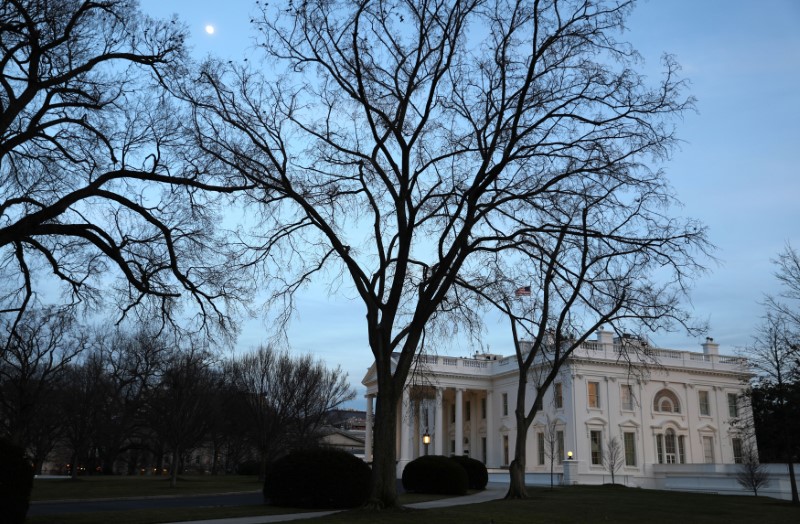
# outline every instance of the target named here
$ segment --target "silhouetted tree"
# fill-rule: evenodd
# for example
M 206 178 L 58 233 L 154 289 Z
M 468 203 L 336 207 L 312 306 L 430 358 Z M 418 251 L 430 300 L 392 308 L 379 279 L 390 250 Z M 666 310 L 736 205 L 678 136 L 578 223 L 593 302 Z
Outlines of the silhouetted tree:
M 81 354 L 88 345 L 88 339 L 68 310 L 56 308 L 32 309 L 27 310 L 14 330 L 10 321 L 0 322 L 2 332 L 0 340 L 7 342 L 0 353 L 0 422 L 3 432 L 11 442 L 25 449 L 33 459 L 35 471 L 40 474 L 42 463 L 59 438 L 61 419 L 55 408 L 67 366 Z
M 170 473 L 170 485 L 175 488 L 184 455 L 204 441 L 210 424 L 209 411 L 214 399 L 222 385 L 222 379 L 212 366 L 211 355 L 199 346 L 191 345 L 171 357 L 166 363 L 158 385 L 148 393 L 147 408 L 147 415 L 150 426 L 161 443 L 165 445 L 171 456 Z
M 794 402 L 800 380 L 800 302 L 800 255 L 788 245 L 775 262 L 778 267 L 776 276 L 783 285 L 784 292 L 778 297 L 768 295 L 766 302 L 767 312 L 752 345 L 748 349 L 748 360 L 758 375 L 752 393 L 752 402 L 757 435 L 759 440 L 773 438 L 782 460 L 787 464 L 790 480 L 792 504 L 800 504 L 794 470 L 794 463 L 798 460 L 800 445 L 797 441 L 797 410 Z
M 271 304 L 282 321 L 293 312 L 293 293 L 311 279 L 330 275 L 337 286 L 342 281 L 364 304 L 368 342 L 376 365 L 378 391 L 374 422 L 374 447 L 371 507 L 396 506 L 396 412 L 411 366 L 425 336 L 479 328 L 480 320 L 472 288 L 479 287 L 497 259 L 513 258 L 520 242 L 535 242 L 538 235 L 574 239 L 629 238 L 629 230 L 641 227 L 653 234 L 662 227 L 669 248 L 662 258 L 654 239 L 652 258 L 670 264 L 672 243 L 686 239 L 689 252 L 703 234 L 664 213 L 671 197 L 662 172 L 649 170 L 644 162 L 667 157 L 674 140 L 671 119 L 692 105 L 683 95 L 676 64 L 667 57 L 663 81 L 650 85 L 636 70 L 637 53 L 617 37 L 631 8 L 630 2 L 517 2 L 506 0 L 403 0 L 336 2 L 314 0 L 285 6 L 265 5 L 256 22 L 269 65 L 263 75 L 252 68 L 210 61 L 187 86 L 174 88 L 195 105 L 195 136 L 210 168 L 232 184 L 253 186 L 243 197 L 260 221 L 253 232 L 242 235 L 243 266 L 255 269 L 264 265 L 274 287 Z M 570 196 L 598 209 L 582 222 L 580 208 L 562 208 L 560 201 Z M 641 210 L 636 224 L 616 223 L 618 207 Z
M 185 29 L 173 20 L 156 22 L 141 15 L 134 2 L 121 0 L 79 1 L 8 0 L 0 4 L 0 251 L 0 312 L 15 328 L 41 288 L 49 293 L 61 290 L 68 304 L 91 304 L 113 295 L 123 317 L 137 311 L 175 324 L 176 300 L 183 294 L 193 298 L 198 322 L 194 328 L 225 321 L 224 301 L 238 293 L 231 272 L 215 269 L 216 242 L 211 235 L 216 218 L 205 189 L 228 191 L 205 183 L 201 167 L 177 149 L 181 119 L 158 84 L 165 75 L 181 73 L 183 66 Z M 121 276 L 121 284 L 111 287 L 108 278 L 111 269 Z M 186 328 L 190 317 L 184 309 L 180 327 Z
M 267 464 L 294 447 L 306 447 L 316 445 L 320 436 L 318 432 L 322 425 L 326 414 L 354 397 L 354 392 L 347 382 L 347 376 L 339 367 L 329 369 L 321 362 L 309 356 L 293 357 L 287 352 L 261 346 L 256 350 L 235 359 L 230 363 L 229 370 L 235 387 L 248 407 L 249 422 L 253 430 L 261 461 L 261 473 L 263 477 Z

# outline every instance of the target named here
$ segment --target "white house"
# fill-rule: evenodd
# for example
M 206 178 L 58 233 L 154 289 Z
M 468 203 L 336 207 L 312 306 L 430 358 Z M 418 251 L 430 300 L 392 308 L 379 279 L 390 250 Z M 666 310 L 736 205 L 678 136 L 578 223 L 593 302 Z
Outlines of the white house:
M 658 349 L 632 339 L 616 340 L 611 332 L 599 330 L 595 341 L 586 342 L 576 350 L 545 397 L 544 407 L 529 430 L 527 442 L 528 482 L 549 483 L 550 464 L 548 451 L 554 449 L 556 482 L 590 484 L 610 482 L 609 470 L 602 464 L 608 441 L 615 436 L 620 444 L 622 466 L 616 471 L 617 482 L 644 487 L 667 487 L 674 472 L 694 479 L 696 469 L 708 477 L 720 473 L 729 485 L 734 463 L 741 461 L 744 436 L 729 423 L 734 417 L 749 416 L 740 398 L 748 377 L 742 358 L 719 355 L 718 345 L 708 338 L 701 352 Z M 487 354 L 464 358 L 421 355 L 417 360 L 416 372 L 409 379 L 398 415 L 398 476 L 409 461 L 423 454 L 465 454 L 484 462 L 490 470 L 506 467 L 513 458 L 516 425 L 514 414 L 518 376 L 515 358 Z M 362 381 L 367 388 L 367 428 L 365 442 L 366 459 L 371 461 L 373 404 L 377 389 L 374 364 Z M 630 363 L 620 358 L 623 343 L 640 345 Z M 554 439 L 547 438 L 546 424 L 549 419 L 555 427 Z M 533 401 L 533 384 L 529 386 L 527 406 Z M 432 437 L 429 446 L 422 443 L 425 433 Z

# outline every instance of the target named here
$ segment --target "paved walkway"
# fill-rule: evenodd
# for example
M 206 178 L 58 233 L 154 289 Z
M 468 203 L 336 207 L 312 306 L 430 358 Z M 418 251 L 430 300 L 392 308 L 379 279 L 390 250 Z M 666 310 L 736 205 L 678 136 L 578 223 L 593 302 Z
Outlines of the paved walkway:
M 405 507 L 420 509 L 428 509 L 480 503 L 503 498 L 508 488 L 508 483 L 489 483 L 486 489 L 473 495 L 445 498 L 431 501 L 409 504 Z M 264 524 L 320 517 L 338 512 L 336 511 L 322 511 L 320 512 L 312 512 L 262 516 L 192 521 L 172 524 Z

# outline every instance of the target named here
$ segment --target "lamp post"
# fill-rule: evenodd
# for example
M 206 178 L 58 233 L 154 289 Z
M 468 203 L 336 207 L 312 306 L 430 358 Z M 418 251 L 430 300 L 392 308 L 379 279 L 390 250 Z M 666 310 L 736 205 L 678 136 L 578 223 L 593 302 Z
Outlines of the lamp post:
M 569 460 L 573 460 L 573 453 L 572 451 L 568 451 L 567 454 L 567 459 Z
M 428 447 L 431 441 L 431 437 L 427 430 L 426 430 L 424 434 L 422 436 L 422 441 L 425 447 L 425 454 L 427 457 L 428 453 Z

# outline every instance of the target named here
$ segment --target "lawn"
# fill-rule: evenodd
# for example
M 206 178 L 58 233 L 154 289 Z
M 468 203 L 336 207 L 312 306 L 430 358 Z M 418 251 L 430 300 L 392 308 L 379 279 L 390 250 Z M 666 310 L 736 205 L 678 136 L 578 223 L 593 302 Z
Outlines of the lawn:
M 430 510 L 404 510 L 377 514 L 363 511 L 351 511 L 309 520 L 295 521 L 319 524 L 342 523 L 409 524 L 474 524 L 597 523 L 602 522 L 647 524 L 706 523 L 736 523 L 783 524 L 800 521 L 800 510 L 783 501 L 761 497 L 710 495 L 611 487 L 596 487 L 578 486 L 551 491 L 539 488 L 530 488 L 531 499 L 521 501 L 495 501 L 480 504 Z
M 299 521 L 318 524 L 333 523 L 488 524 L 602 522 L 639 523 L 726 523 L 756 522 L 762 524 L 800 522 L 800 510 L 783 501 L 761 497 L 711 495 L 612 487 L 580 486 L 553 490 L 529 488 L 531 498 L 524 501 L 500 501 L 430 510 L 404 510 L 375 513 L 358 510 L 344 512 L 325 517 Z M 166 480 L 155 478 L 106 478 L 98 477 L 74 483 L 53 481 L 37 481 L 33 490 L 38 500 L 57 498 L 93 498 L 224 492 L 257 490 L 261 486 L 254 477 L 188 477 L 175 489 L 170 489 Z M 256 505 L 239 507 L 187 508 L 88 513 L 28 518 L 29 524 L 98 524 L 110 522 L 117 524 L 144 524 L 187 520 L 282 514 L 299 511 L 290 509 Z M 403 493 L 401 503 L 408 504 L 436 498 Z
M 172 496 L 185 496 L 222 493 L 245 492 L 256 492 L 261 490 L 262 485 L 255 476 L 182 476 L 175 488 L 170 487 L 168 478 L 147 476 L 98 476 L 94 477 L 81 477 L 77 480 L 63 479 L 37 479 L 34 483 L 32 501 L 107 499 Z M 26 523 L 31 524 L 105 524 L 109 522 L 116 524 L 141 524 L 221 518 L 284 514 L 309 511 L 304 509 L 282 508 L 263 505 L 234 507 L 212 507 L 153 509 L 83 513 L 28 517 Z M 400 502 L 408 504 L 443 498 L 437 495 L 403 494 Z M 204 498 L 198 497 L 198 505 L 202 505 Z
M 35 479 L 31 501 L 137 497 L 189 495 L 198 494 L 259 491 L 262 485 L 255 476 L 215 476 L 207 475 L 181 477 L 176 487 L 171 488 L 168 477 L 148 476 L 92 476 L 80 477 L 76 480 L 66 479 Z

